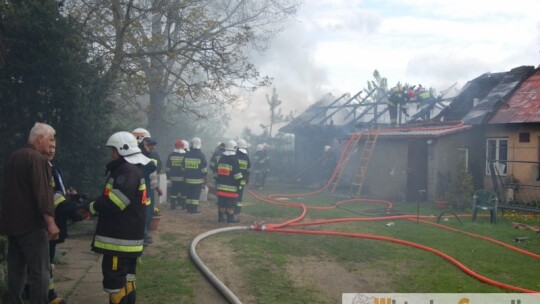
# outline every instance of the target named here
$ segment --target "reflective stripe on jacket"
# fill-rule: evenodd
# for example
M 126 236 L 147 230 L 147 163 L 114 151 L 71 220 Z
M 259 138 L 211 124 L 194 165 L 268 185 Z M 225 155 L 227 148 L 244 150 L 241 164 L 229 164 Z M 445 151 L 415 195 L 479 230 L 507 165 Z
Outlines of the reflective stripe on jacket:
M 238 193 L 239 187 L 243 178 L 238 159 L 236 155 L 222 155 L 218 163 L 217 167 L 216 190 L 217 188 L 216 195 L 219 196 L 233 198 L 238 198 Z
M 55 208 L 61 203 L 65 201 L 66 199 L 63 194 L 59 192 L 55 192 L 54 195 L 54 204 Z
M 237 157 L 239 162 L 239 168 L 242 174 L 241 186 L 242 185 L 246 185 L 249 180 L 250 173 L 251 167 L 251 162 L 248 156 L 248 154 L 241 152 L 239 148 L 236 154 Z
M 141 255 L 143 248 L 143 244 L 145 225 L 146 209 L 146 186 L 142 171 L 142 167 L 128 163 L 122 158 L 111 162 L 108 166 L 110 173 L 103 194 L 99 197 L 90 205 L 90 209 L 98 214 L 98 219 L 95 236 L 92 245 L 92 250 L 98 253 L 129 257 L 136 257 Z
M 186 153 L 182 162 L 182 170 L 185 184 L 202 184 L 206 177 L 208 172 L 206 159 L 203 153 L 198 149 L 192 149 Z
M 96 235 L 93 245 L 94 247 L 106 250 L 114 251 L 119 252 L 124 252 L 128 253 L 139 252 L 143 250 L 143 239 L 137 240 L 128 240 L 102 236 Z

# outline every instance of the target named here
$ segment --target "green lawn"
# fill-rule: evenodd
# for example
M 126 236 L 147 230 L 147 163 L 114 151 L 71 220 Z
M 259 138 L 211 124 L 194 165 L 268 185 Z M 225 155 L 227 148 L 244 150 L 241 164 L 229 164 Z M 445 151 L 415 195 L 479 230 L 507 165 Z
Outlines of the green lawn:
M 338 263 L 351 272 L 367 272 L 386 278 L 381 286 L 354 292 L 449 293 L 486 293 L 513 292 L 480 281 L 470 276 L 450 262 L 431 252 L 391 242 L 354 237 L 359 234 L 375 235 L 408 241 L 427 246 L 450 256 L 480 275 L 502 283 L 531 290 L 540 290 L 540 262 L 536 258 L 516 252 L 487 240 L 467 235 L 461 232 L 466 232 L 488 237 L 533 253 L 540 254 L 540 234 L 532 231 L 513 229 L 510 223 L 517 222 L 540 226 L 540 217 L 531 218 L 518 214 L 504 217 L 499 216 L 497 225 L 490 224 L 488 217 L 479 217 L 475 223 L 468 217 L 470 210 L 460 211 L 462 224 L 452 216 L 439 223 L 460 231 L 453 231 L 415 221 L 418 203 L 394 203 L 391 215 L 413 214 L 413 220 L 402 219 L 375 221 L 359 221 L 290 228 L 349 233 L 351 237 L 263 232 L 238 232 L 223 234 L 212 237 L 216 241 L 225 242 L 235 250 L 234 263 L 243 270 L 242 281 L 248 283 L 248 289 L 258 303 L 332 303 L 331 299 L 314 286 L 297 288 L 285 269 L 294 257 L 311 257 Z M 142 301 L 153 299 L 153 303 L 170 303 L 171 299 L 184 303 L 194 303 L 196 268 L 185 258 L 185 251 L 179 252 L 183 245 L 176 235 L 170 235 L 170 241 L 156 254 L 145 257 L 139 271 L 145 279 L 139 285 Z M 309 210 L 304 221 L 332 219 L 387 216 L 385 205 L 356 201 L 330 210 Z M 277 223 L 297 217 L 301 209 L 272 205 L 257 201 L 246 195 L 246 204 L 241 212 L 265 218 L 265 223 Z M 314 196 L 291 197 L 288 202 L 298 202 L 310 206 L 330 206 L 341 200 L 327 193 Z M 431 202 L 420 203 L 420 216 L 439 215 L 442 210 L 435 209 Z M 530 237 L 528 242 L 514 243 L 515 237 Z M 436 224 L 437 218 L 425 219 Z M 270 194 L 278 189 L 264 189 Z M 394 222 L 393 226 L 387 227 L 388 222 Z M 153 294 L 151 298 L 144 295 Z

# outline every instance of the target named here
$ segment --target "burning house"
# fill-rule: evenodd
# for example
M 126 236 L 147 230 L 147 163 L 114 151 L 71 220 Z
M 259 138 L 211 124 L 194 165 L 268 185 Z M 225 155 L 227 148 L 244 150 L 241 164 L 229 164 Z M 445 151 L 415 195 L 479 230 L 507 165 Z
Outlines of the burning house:
M 388 101 L 390 95 L 380 95 L 377 99 L 369 97 L 375 93 L 370 91 L 363 99 L 360 92 L 353 96 L 345 95 L 335 99 L 330 93 L 279 131 L 295 135 L 295 159 L 298 172 L 306 172 L 304 176 L 314 176 L 324 145 L 331 145 L 341 157 L 341 162 L 335 171 L 336 177 L 330 190 L 345 189 L 352 196 L 360 196 L 411 201 L 422 199 L 434 200 L 448 192 L 453 180 L 459 179 L 459 168 L 465 168 L 472 176 L 472 188 L 498 188 L 489 169 L 490 161 L 496 165 L 498 179 L 510 177 L 524 185 L 540 185 L 540 171 L 538 163 L 540 156 L 540 69 L 530 66 L 521 66 L 506 72 L 484 74 L 468 82 L 457 95 L 446 100 L 435 98 L 415 107 L 399 105 L 397 112 L 403 112 L 394 126 L 390 112 L 392 105 Z

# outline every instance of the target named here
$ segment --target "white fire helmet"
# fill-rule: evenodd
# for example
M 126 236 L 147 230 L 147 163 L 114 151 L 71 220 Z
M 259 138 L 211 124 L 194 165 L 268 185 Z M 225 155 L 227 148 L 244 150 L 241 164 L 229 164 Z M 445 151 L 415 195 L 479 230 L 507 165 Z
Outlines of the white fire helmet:
M 182 140 L 184 148 L 182 149 L 186 150 L 189 150 L 189 142 L 187 140 L 183 139 Z
M 127 161 L 133 164 L 141 164 L 145 165 L 149 162 L 148 158 L 142 154 L 136 139 L 134 135 L 128 132 L 124 131 L 120 131 L 110 136 L 106 144 L 109 147 L 114 147 L 118 151 L 119 155 L 123 156 Z
M 193 137 L 195 138 L 192 138 L 191 143 L 191 147 L 197 149 L 201 149 L 202 143 L 201 144 L 201 139 L 197 137 Z
M 324 147 L 324 151 L 327 152 L 331 149 L 331 146 L 327 145 L 325 146 Z
M 138 143 L 141 143 L 144 138 L 147 137 L 151 137 L 151 135 L 149 131 L 143 128 L 137 128 L 133 130 L 132 133 L 136 138 Z
M 236 151 L 237 146 L 238 146 L 237 142 L 233 140 L 229 140 L 226 144 L 225 146 L 225 150 L 228 151 Z
M 246 140 L 242 139 L 239 139 L 238 142 L 238 148 L 245 149 L 249 148 L 249 145 Z

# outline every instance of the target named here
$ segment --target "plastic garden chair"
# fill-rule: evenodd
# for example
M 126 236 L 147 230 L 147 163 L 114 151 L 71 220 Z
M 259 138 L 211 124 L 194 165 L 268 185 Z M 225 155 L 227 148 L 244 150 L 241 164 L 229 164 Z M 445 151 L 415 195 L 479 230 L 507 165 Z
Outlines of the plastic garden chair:
M 490 222 L 496 224 L 497 212 L 499 199 L 497 194 L 493 191 L 482 189 L 475 191 L 473 195 L 472 220 L 475 221 L 477 216 L 478 210 L 490 211 Z

